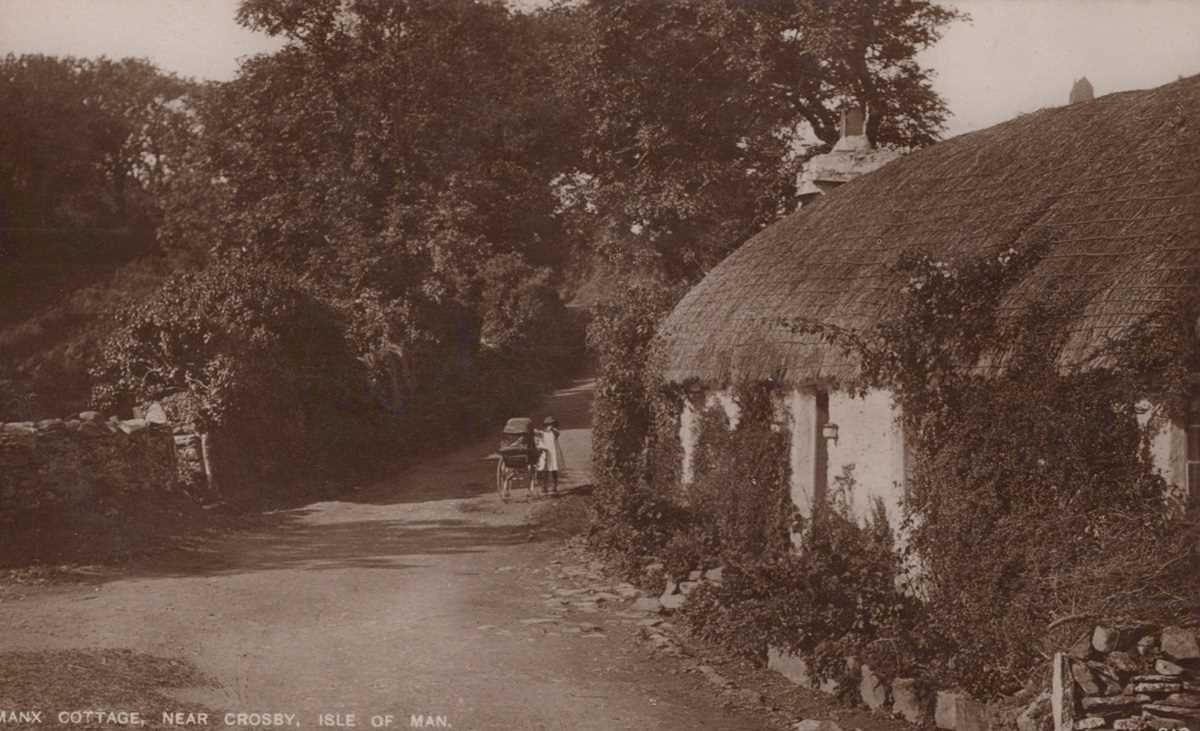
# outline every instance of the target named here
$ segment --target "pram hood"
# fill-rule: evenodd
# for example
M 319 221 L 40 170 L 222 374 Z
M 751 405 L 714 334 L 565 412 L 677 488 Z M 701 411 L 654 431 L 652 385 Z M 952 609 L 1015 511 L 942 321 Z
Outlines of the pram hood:
M 533 420 L 527 417 L 509 418 L 503 430 L 503 434 L 508 435 L 527 435 L 533 433 Z

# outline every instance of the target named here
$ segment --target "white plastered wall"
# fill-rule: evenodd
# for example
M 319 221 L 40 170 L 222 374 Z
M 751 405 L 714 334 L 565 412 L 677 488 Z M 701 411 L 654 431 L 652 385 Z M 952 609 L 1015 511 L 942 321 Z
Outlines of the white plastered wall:
M 1170 492 L 1178 495 L 1186 501 L 1186 431 L 1183 425 L 1168 418 L 1163 407 L 1144 400 L 1138 403 L 1138 416 L 1140 425 L 1144 428 L 1149 427 L 1151 431 L 1149 448 L 1153 467 L 1172 487 Z
M 682 450 L 682 463 L 680 473 L 680 481 L 682 485 L 689 485 L 695 481 L 695 455 L 699 437 L 700 416 L 691 399 L 685 398 L 680 416 L 679 437 Z
M 851 504 L 854 515 L 862 520 L 870 515 L 874 496 L 882 499 L 894 530 L 898 530 L 901 517 L 900 500 L 907 467 L 903 436 L 890 393 L 872 390 L 861 399 L 839 391 L 828 395 L 828 416 L 821 413 L 816 389 L 799 388 L 788 391 L 780 400 L 778 415 L 791 433 L 789 459 L 791 475 L 790 494 L 803 517 L 811 517 L 814 505 L 842 472 L 844 465 L 853 464 L 855 482 Z M 699 436 L 700 412 L 686 399 L 680 419 L 680 440 L 682 447 L 681 479 L 685 485 L 694 481 L 694 459 Z M 698 400 L 707 409 L 719 406 L 727 416 L 731 428 L 736 427 L 741 414 L 730 389 L 708 391 Z M 826 421 L 838 426 L 837 441 L 825 439 L 821 431 Z
M 843 392 L 834 392 L 829 394 L 829 422 L 837 425 L 837 440 L 826 440 L 829 490 L 835 489 L 837 478 L 842 477 L 845 466 L 853 465 L 853 485 L 850 491 L 851 512 L 861 520 L 871 515 L 875 499 L 879 497 L 887 511 L 889 522 L 898 537 L 902 516 L 900 504 L 907 472 L 907 457 L 902 428 L 890 393 L 873 389 L 860 398 Z
M 820 436 L 817 396 L 815 391 L 808 389 L 793 389 L 783 398 L 789 422 L 790 438 L 789 464 L 790 468 L 790 492 L 792 501 L 805 519 L 812 517 L 814 503 L 821 498 L 823 490 L 819 468 L 818 440 Z

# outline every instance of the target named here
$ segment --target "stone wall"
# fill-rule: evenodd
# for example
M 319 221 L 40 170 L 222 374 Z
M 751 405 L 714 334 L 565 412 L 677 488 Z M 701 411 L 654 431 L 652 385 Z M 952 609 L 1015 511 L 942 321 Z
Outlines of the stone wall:
M 95 412 L 84 412 L 73 418 L 0 424 L 0 515 L 11 515 L 31 510 L 63 508 L 104 501 L 134 498 L 176 488 L 178 480 L 176 446 L 170 427 L 142 419 L 120 420 L 113 417 L 106 420 Z
M 1200 728 L 1200 636 L 1195 628 L 1163 627 L 1142 623 L 1128 623 L 1119 625 L 1098 625 L 1067 652 L 1055 655 L 1052 695 L 1051 699 L 1056 731 L 1084 731 L 1088 729 L 1116 729 L 1130 731 L 1145 728 Z
M 914 679 L 900 678 L 885 682 L 867 666 L 847 658 L 847 676 L 854 678 L 853 695 L 870 709 L 891 714 L 916 725 L 933 726 L 944 731 L 1085 731 L 1094 730 L 1139 731 L 1200 728 L 1200 627 L 1161 627 L 1144 622 L 1096 626 L 1067 652 L 1054 656 L 1051 690 L 1030 699 L 1028 690 L 1002 703 L 984 704 L 959 691 L 924 688 Z M 799 685 L 834 695 L 844 690 L 838 682 L 817 683 L 805 659 L 771 649 L 767 665 Z
M 905 720 L 911 724 L 928 728 L 931 724 L 947 731 L 988 731 L 989 725 L 988 710 L 981 704 L 974 703 L 963 694 L 940 692 L 914 678 L 884 679 L 867 665 L 852 658 L 846 658 L 846 673 L 842 679 L 819 681 L 804 658 L 771 648 L 768 653 L 768 667 L 800 686 L 832 695 L 842 695 L 846 692 L 871 710 Z M 843 687 L 848 682 L 852 687 Z
M 188 394 L 180 392 L 155 401 L 150 401 L 134 407 L 133 416 L 155 424 L 168 425 L 172 430 L 176 453 L 178 485 L 193 495 L 201 495 L 210 491 L 212 483 L 207 471 L 209 464 L 206 458 L 207 438 L 189 416 L 191 412 L 187 407 Z
M 184 427 L 175 426 L 173 439 L 176 450 L 178 469 L 178 477 L 180 485 L 193 494 L 200 494 L 208 489 L 208 480 L 204 457 L 204 441 L 202 435 L 191 431 Z

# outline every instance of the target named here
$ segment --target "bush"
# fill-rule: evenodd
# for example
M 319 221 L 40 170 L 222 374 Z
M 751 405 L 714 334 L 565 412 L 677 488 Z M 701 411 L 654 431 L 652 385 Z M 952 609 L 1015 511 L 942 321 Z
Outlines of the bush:
M 1115 516 L 1133 514 L 1158 523 L 1165 485 L 1141 456 L 1141 434 L 1130 395 L 1110 389 L 1093 376 L 1065 377 L 1031 365 L 984 383 L 964 383 L 956 392 L 957 408 L 942 415 L 944 433 L 954 435 L 918 458 L 909 492 L 908 510 L 916 516 L 910 542 L 926 567 L 931 626 L 957 657 L 954 666 L 942 668 L 947 681 L 962 683 L 981 695 L 1020 687 L 1029 669 L 1039 660 L 1037 641 L 1057 611 L 1070 610 L 1045 591 L 1045 584 L 1063 572 L 1123 549 L 1133 536 L 1120 536 L 1105 524 Z M 1123 611 L 1143 611 L 1149 607 L 1124 606 Z
M 606 489 L 638 484 L 645 477 L 646 463 L 645 447 L 651 428 L 657 363 L 652 352 L 652 343 L 661 319 L 671 310 L 681 293 L 680 288 L 633 280 L 626 285 L 615 298 L 596 307 L 587 335 L 588 346 L 596 358 L 598 369 L 597 391 L 593 408 L 593 472 L 600 486 Z
M 227 475 L 236 474 L 239 482 L 275 481 L 324 469 L 345 462 L 351 443 L 361 444 L 377 421 L 373 421 L 362 364 L 352 356 L 334 313 L 284 270 L 252 261 L 234 259 L 216 263 L 201 271 L 173 276 L 150 299 L 127 308 L 120 316 L 121 326 L 103 343 L 95 399 L 102 408 L 127 410 L 138 402 L 183 393 L 184 418 L 201 430 L 212 432 Z
M 710 585 L 685 605 L 683 619 L 698 635 L 727 647 L 740 656 L 763 663 L 768 645 L 811 658 L 815 673 L 822 679 L 837 679 L 843 671 L 846 656 L 863 657 L 871 648 L 882 658 L 880 639 L 902 637 L 918 623 L 920 604 L 897 588 L 901 567 L 885 522 L 873 521 L 862 527 L 829 503 L 818 512 L 820 525 L 804 532 L 804 540 L 798 552 L 780 549 L 755 557 L 739 559 L 735 552 L 728 551 L 721 586 Z M 909 670 L 925 659 L 925 653 L 907 647 L 903 654 L 894 651 L 890 664 L 894 671 Z
M 612 490 L 592 502 L 589 538 L 592 545 L 615 562 L 617 569 L 632 580 L 643 580 L 642 571 L 647 565 L 662 556 L 677 537 L 686 534 L 693 520 L 686 508 L 641 486 L 629 489 Z
M 901 578 L 901 557 L 895 552 L 885 513 L 880 508 L 866 526 L 856 525 L 846 503 L 832 496 L 807 527 L 801 524 L 790 498 L 789 435 L 776 418 L 772 384 L 747 384 L 732 389 L 741 416 L 732 430 L 722 407 L 701 408 L 694 482 L 681 492 L 676 485 L 659 482 L 612 494 L 626 497 L 623 509 L 606 512 L 607 522 L 594 531 L 634 576 L 651 557 L 662 562 L 668 575 L 680 579 L 692 569 L 723 565 L 723 583 L 696 588 L 683 611 L 683 619 L 699 636 L 722 645 L 738 656 L 763 663 L 769 645 L 811 657 L 817 674 L 830 679 L 844 673 L 846 654 L 870 655 L 886 669 L 913 668 L 927 659 L 928 650 L 888 640 L 919 624 L 920 604 L 897 588 Z M 683 398 L 679 389 L 659 389 L 651 412 L 658 416 L 658 428 L 648 431 L 652 438 L 677 447 L 677 414 Z M 793 551 L 793 531 L 805 537 L 800 552 Z M 676 474 L 663 468 L 652 473 L 657 477 Z
M 590 538 L 595 546 L 616 558 L 632 578 L 636 578 L 644 563 L 659 553 L 688 523 L 687 510 L 648 482 L 648 442 L 655 430 L 656 417 L 662 418 L 666 412 L 655 408 L 657 361 L 651 345 L 660 321 L 677 299 L 678 289 L 642 282 L 628 282 L 616 298 L 596 307 L 587 334 L 588 345 L 597 361 L 599 371 L 593 409 L 593 445 L 592 464 L 596 485 Z
M 715 563 L 731 560 L 749 561 L 775 556 L 792 550 L 791 534 L 796 522 L 796 513 L 790 494 L 789 432 L 775 422 L 773 398 L 776 391 L 770 384 L 741 385 L 734 390 L 734 398 L 740 409 L 740 417 L 736 427 L 730 431 L 727 419 L 720 408 L 703 411 L 696 457 L 695 480 L 688 490 L 689 500 L 697 513 L 708 516 L 707 520 L 713 523 L 718 537 L 718 554 L 710 558 Z
M 15 378 L 0 371 L 0 422 L 7 421 L 22 421 L 34 419 L 36 398 L 25 385 Z

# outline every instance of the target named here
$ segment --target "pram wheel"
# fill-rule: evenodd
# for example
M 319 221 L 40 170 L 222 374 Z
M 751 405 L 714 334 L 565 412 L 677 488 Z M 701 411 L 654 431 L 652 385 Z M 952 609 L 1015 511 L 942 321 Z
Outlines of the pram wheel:
M 529 488 L 528 495 L 530 500 L 545 496 L 545 491 L 539 480 L 538 473 L 535 467 L 530 467 L 529 472 Z
M 503 459 L 497 459 L 496 482 L 498 493 L 502 502 L 507 502 L 509 495 L 509 473 Z

